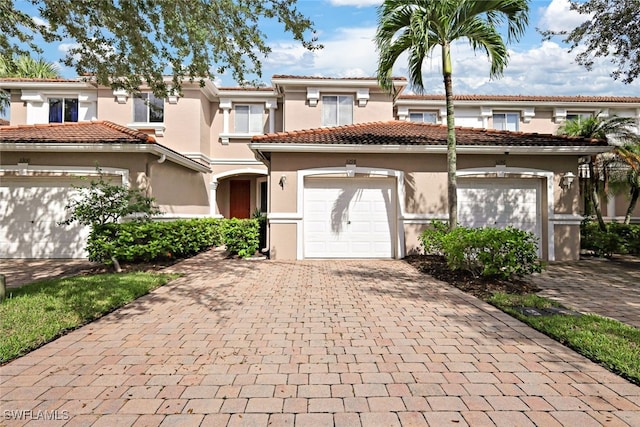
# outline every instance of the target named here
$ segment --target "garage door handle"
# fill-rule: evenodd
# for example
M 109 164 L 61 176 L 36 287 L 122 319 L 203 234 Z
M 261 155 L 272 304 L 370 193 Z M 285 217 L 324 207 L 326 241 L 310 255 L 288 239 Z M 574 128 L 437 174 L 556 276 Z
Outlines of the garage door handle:
M 347 221 L 347 224 L 351 224 L 351 221 Z

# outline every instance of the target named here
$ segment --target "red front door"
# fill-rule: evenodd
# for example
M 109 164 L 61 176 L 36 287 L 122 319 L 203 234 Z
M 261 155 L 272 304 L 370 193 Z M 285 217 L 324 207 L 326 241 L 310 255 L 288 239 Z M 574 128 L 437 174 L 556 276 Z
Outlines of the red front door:
M 230 180 L 230 218 L 240 218 L 238 219 L 250 218 L 250 180 Z

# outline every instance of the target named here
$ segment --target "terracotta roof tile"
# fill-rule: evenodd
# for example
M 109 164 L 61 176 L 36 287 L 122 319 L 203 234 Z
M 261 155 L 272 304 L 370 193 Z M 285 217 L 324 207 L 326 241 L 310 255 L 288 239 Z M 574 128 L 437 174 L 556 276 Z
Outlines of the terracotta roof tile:
M 11 123 L 9 121 L 4 119 L 0 118 L 0 126 L 7 126 Z
M 218 89 L 221 91 L 267 91 L 271 92 L 275 89 L 272 87 L 219 87 Z
M 313 80 L 377 80 L 377 77 L 334 77 L 312 76 L 288 75 L 273 75 L 271 79 L 290 79 Z M 392 80 L 397 81 L 407 81 L 406 77 L 393 77 Z
M 324 144 L 359 145 L 446 145 L 447 135 L 447 126 L 401 121 L 390 121 L 358 124 L 328 128 L 321 128 L 254 136 L 251 142 L 258 143 Z M 457 145 L 463 146 L 607 146 L 607 142 L 599 140 L 543 134 L 490 130 L 473 128 L 456 127 Z
M 76 79 L 54 78 L 35 78 L 13 77 L 0 77 L 0 82 L 4 81 L 9 82 L 39 82 L 46 83 L 50 82 L 73 83 L 84 82 L 84 79 Z
M 627 103 L 640 103 L 640 97 L 608 96 L 547 96 L 525 95 L 454 95 L 453 98 L 458 101 L 495 101 L 550 102 L 604 102 Z M 433 94 L 427 94 L 423 95 L 400 95 L 397 99 L 416 100 L 424 100 L 445 101 L 445 95 Z
M 133 144 L 156 143 L 155 139 L 148 134 L 106 121 L 94 121 L 92 122 L 39 124 L 35 125 L 4 126 L 0 128 L 0 142 L 27 143 L 33 142 L 66 143 L 129 143 Z

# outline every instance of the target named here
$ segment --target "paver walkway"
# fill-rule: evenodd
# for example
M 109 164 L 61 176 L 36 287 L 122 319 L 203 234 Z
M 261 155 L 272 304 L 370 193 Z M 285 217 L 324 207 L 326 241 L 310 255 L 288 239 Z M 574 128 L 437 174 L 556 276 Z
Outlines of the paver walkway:
M 559 301 L 564 305 L 585 313 L 594 313 L 615 319 L 636 327 L 640 328 L 640 257 L 623 257 L 617 256 L 611 260 L 594 258 L 577 261 L 552 263 L 547 270 L 532 281 L 543 290 L 537 294 Z
M 50 425 L 138 426 L 171 425 L 333 426 L 456 425 L 553 426 L 640 425 L 640 389 L 479 300 L 421 274 L 403 261 L 221 261 L 212 251 L 172 267 L 190 273 L 123 308 L 0 368 L 0 399 L 4 425 L 24 425 L 20 410 L 71 418 Z

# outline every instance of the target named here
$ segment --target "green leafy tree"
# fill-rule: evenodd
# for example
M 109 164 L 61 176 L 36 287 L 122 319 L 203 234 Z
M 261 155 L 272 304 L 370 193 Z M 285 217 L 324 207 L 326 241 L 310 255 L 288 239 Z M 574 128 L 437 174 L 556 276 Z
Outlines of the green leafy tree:
M 41 58 L 35 59 L 26 55 L 21 55 L 17 57 L 8 57 L 0 56 L 0 78 L 12 77 L 33 78 L 56 78 L 60 77 L 59 70 L 56 65 Z M 7 109 L 9 105 L 10 99 L 8 92 L 0 90 L 0 113 L 4 113 Z
M 442 56 L 442 64 L 446 101 L 448 134 L 447 143 L 449 226 L 452 230 L 457 224 L 457 182 L 456 177 L 457 163 L 452 78 L 451 46 L 454 41 L 467 39 L 474 50 L 484 52 L 490 60 L 490 77 L 499 77 L 507 64 L 509 56 L 505 42 L 497 27 L 506 23 L 507 41 L 517 41 L 523 34 L 528 24 L 529 5 L 527 0 L 387 0 L 378 8 L 378 27 L 375 38 L 379 56 L 377 76 L 381 86 L 389 92 L 393 91 L 392 78 L 392 68 L 402 53 L 408 52 L 409 60 L 409 79 L 415 91 L 424 92 L 422 73 L 423 62 L 440 46 Z
M 102 172 L 99 168 L 99 179 L 91 181 L 88 187 L 75 187 L 79 194 L 71 200 L 65 207 L 69 214 L 68 218 L 59 225 L 68 225 L 76 222 L 85 226 L 89 226 L 95 230 L 108 224 L 120 222 L 124 217 L 136 221 L 149 221 L 154 216 L 162 213 L 155 203 L 154 199 L 145 195 L 141 190 L 114 184 L 105 178 Z M 111 257 L 115 270 L 121 272 L 120 265 L 116 258 Z
M 0 0 L 0 56 L 6 57 L 41 50 L 35 41 L 40 35 L 48 42 L 71 39 L 74 43 L 63 60 L 64 64 L 75 68 L 79 75 L 94 75 L 98 83 L 134 92 L 145 82 L 158 96 L 173 91 L 180 92 L 181 82 L 186 79 L 206 79 L 229 70 L 237 82 L 245 82 L 247 74 L 261 75 L 261 58 L 270 52 L 265 33 L 258 27 L 268 21 L 276 21 L 297 40 L 309 49 L 319 49 L 313 31 L 313 24 L 296 9 L 296 0 L 244 0 L 240 2 L 231 0 L 210 1 L 206 0 L 129 0 L 123 1 L 29 0 L 25 2 L 36 5 L 45 24 L 35 20 L 19 7 L 20 3 L 9 0 Z M 163 76 L 168 69 L 173 78 L 168 85 Z
M 634 147 L 640 141 L 638 135 L 631 130 L 635 123 L 634 118 L 617 117 L 603 118 L 599 113 L 592 117 L 570 120 L 564 123 L 558 130 L 558 134 L 605 140 L 611 144 L 617 144 L 610 153 L 604 153 L 592 157 L 589 163 L 589 178 L 587 188 L 587 200 L 593 208 L 600 228 L 603 232 L 607 230 L 602 214 L 600 202 L 600 197 L 606 194 L 607 185 L 612 177 L 618 181 L 627 180 L 632 194 L 632 212 L 637 201 L 638 195 L 634 199 L 633 194 L 637 186 L 638 160 Z M 625 171 L 621 176 L 619 170 Z
M 606 57 L 618 68 L 612 72 L 613 79 L 619 79 L 628 84 L 633 82 L 640 74 L 640 0 L 588 0 L 586 1 L 571 1 L 570 9 L 585 15 L 586 21 L 571 31 L 543 31 L 542 34 L 548 38 L 559 35 L 564 37 L 563 41 L 570 44 L 570 51 L 579 51 L 575 60 L 589 70 L 593 69 L 595 58 Z

